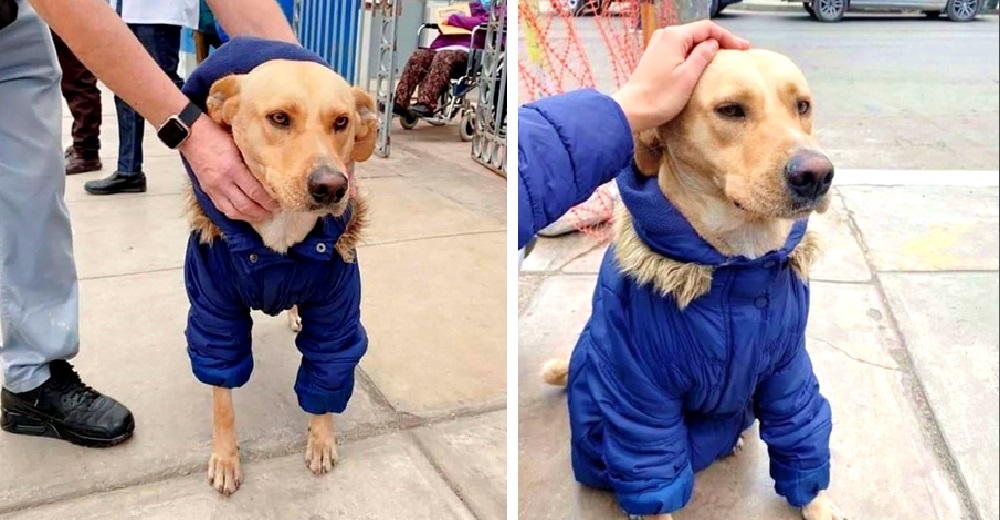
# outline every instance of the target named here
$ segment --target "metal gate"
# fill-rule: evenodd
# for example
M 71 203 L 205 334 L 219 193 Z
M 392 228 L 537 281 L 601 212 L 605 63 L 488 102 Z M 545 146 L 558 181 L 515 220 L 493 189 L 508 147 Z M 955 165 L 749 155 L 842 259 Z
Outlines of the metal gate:
M 360 23 L 363 0 L 294 0 L 292 20 L 292 26 L 299 41 L 306 48 L 320 55 L 342 76 L 352 83 L 357 80 L 358 43 L 360 32 Z
M 378 29 L 378 42 L 376 100 L 378 109 L 378 121 L 375 154 L 381 157 L 388 157 L 390 152 L 390 132 L 392 121 L 392 99 L 395 86 L 397 43 L 397 20 L 402 8 L 402 2 L 398 3 L 392 0 L 373 0 L 372 6 L 373 16 L 373 25 Z
M 474 135 L 472 141 L 472 155 L 473 159 L 506 178 L 506 113 L 507 71 L 505 55 L 506 47 L 506 10 L 504 1 L 496 1 L 491 9 L 482 57 L 482 70 L 478 87 L 479 96 L 475 111 Z

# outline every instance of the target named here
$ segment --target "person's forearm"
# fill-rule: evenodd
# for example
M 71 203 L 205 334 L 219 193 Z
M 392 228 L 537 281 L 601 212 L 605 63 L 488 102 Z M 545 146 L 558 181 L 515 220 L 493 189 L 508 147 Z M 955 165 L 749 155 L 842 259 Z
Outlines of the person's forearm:
M 207 0 L 212 12 L 219 21 L 225 31 L 231 36 L 254 36 L 274 40 L 297 43 L 297 40 L 280 7 L 275 0 Z
M 45 20 L 89 70 L 154 126 L 159 126 L 169 117 L 180 112 L 187 102 L 185 97 L 164 73 L 105 0 L 30 0 L 41 19 Z

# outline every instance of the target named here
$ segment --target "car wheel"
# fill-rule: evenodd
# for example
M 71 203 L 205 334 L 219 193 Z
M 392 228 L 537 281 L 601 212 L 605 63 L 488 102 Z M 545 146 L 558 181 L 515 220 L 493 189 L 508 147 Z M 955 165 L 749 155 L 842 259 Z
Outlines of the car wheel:
M 807 3 L 804 2 L 802 5 L 804 9 L 808 14 L 811 19 L 816 20 L 817 20 L 816 14 L 812 7 Z
M 950 0 L 947 7 L 947 13 L 948 17 L 951 21 L 962 22 L 967 22 L 975 19 L 981 6 L 980 0 Z
M 818 21 L 825 22 L 837 22 L 842 19 L 847 10 L 847 0 L 813 0 L 812 7 Z
M 594 14 L 594 8 L 591 4 L 591 0 L 566 0 L 566 10 L 573 16 L 580 17 Z
M 941 13 L 942 12 L 935 10 L 931 10 L 933 11 L 924 11 L 924 15 L 928 18 L 932 19 L 936 19 L 940 17 Z

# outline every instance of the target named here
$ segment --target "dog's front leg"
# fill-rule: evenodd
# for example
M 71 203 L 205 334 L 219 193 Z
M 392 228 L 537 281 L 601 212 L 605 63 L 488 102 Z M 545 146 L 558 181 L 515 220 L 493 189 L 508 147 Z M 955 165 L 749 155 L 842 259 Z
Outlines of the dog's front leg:
M 319 475 L 329 472 L 338 463 L 338 454 L 336 446 L 336 438 L 332 413 L 317 415 L 312 415 L 309 422 L 305 460 L 306 465 L 314 474 Z
M 834 505 L 832 501 L 825 492 L 821 492 L 811 502 L 801 509 L 802 516 L 804 520 L 847 520 L 847 518 L 841 510 Z
M 210 483 L 215 490 L 227 496 L 239 489 L 242 480 L 239 449 L 235 428 L 235 418 L 231 389 L 217 387 L 213 387 L 213 434 L 212 451 L 209 464 L 208 475 Z

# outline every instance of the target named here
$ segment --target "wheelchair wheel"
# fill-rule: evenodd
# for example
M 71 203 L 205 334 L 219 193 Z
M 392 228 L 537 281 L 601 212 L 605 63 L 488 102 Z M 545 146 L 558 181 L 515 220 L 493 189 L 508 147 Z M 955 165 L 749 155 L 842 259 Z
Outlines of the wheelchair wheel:
M 416 116 L 412 115 L 408 115 L 404 117 L 402 116 L 399 117 L 399 121 L 402 128 L 407 130 L 411 130 L 416 127 L 419 120 Z
M 460 137 L 463 142 L 468 142 L 472 140 L 475 134 L 474 113 L 470 111 L 463 115 L 460 126 Z

